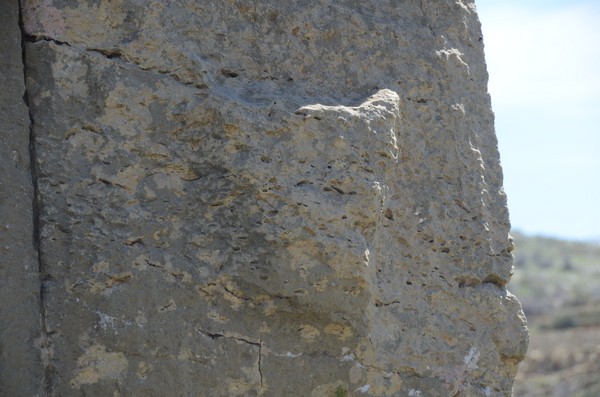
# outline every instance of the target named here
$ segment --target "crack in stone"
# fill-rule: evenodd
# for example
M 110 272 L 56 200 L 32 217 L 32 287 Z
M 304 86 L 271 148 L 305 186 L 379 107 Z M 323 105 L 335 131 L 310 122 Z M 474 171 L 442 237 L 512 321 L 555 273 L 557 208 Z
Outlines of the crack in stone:
M 389 302 L 382 301 L 378 299 L 376 299 L 375 302 L 375 306 L 378 307 L 386 307 L 394 304 L 398 304 L 402 303 L 398 300 L 394 300 Z
M 25 42 L 35 43 L 40 41 L 47 42 L 51 42 L 57 44 L 55 45 L 73 47 L 70 43 L 63 41 L 58 40 L 46 35 L 33 35 L 26 33 L 25 29 L 22 27 L 21 32 L 22 30 L 22 36 Z
M 208 88 L 207 84 L 185 81 L 173 72 L 174 71 L 144 67 L 138 63 L 126 58 L 119 48 L 105 49 L 107 48 L 85 48 L 85 52 L 95 52 L 111 60 L 117 60 L 125 64 L 134 65 L 141 71 L 149 71 L 170 77 L 178 83 L 188 87 L 192 86 L 198 89 L 204 90 Z
M 153 72 L 170 77 L 173 80 L 182 85 L 189 87 L 191 86 L 201 90 L 205 90 L 209 87 L 204 83 L 200 83 L 185 81 L 174 73 L 174 71 L 157 69 L 150 67 L 146 68 L 138 63 L 124 57 L 122 51 L 118 48 L 108 49 L 104 48 L 87 47 L 82 49 L 83 51 L 96 53 L 101 55 L 110 60 L 118 60 L 124 64 L 136 66 L 140 70 Z M 68 42 L 58 40 L 52 37 L 45 35 L 35 35 L 27 34 L 22 27 L 22 35 L 26 42 L 34 43 L 41 42 L 50 42 L 60 46 L 65 46 L 74 48 L 78 48 L 72 45 Z
M 420 374 L 413 369 L 414 368 L 407 367 L 392 369 L 391 370 L 380 367 L 373 365 L 367 365 L 362 363 L 355 359 L 353 354 L 340 357 L 334 356 L 325 352 L 320 355 L 336 359 L 339 361 L 348 361 L 353 362 L 360 367 L 386 374 L 391 375 L 396 375 L 402 377 L 416 378 L 421 379 L 425 379 L 429 377 L 426 375 Z
M 258 356 L 257 361 L 258 367 L 258 371 L 260 378 L 260 388 L 262 389 L 264 386 L 262 367 L 262 355 L 263 357 L 262 349 L 264 344 L 262 340 L 254 341 L 248 338 L 244 337 L 229 335 L 225 333 L 219 332 L 212 332 L 208 331 L 195 327 L 195 330 L 202 335 L 206 336 L 212 340 L 220 339 L 221 338 L 234 340 L 258 347 Z
M 46 265 L 43 258 L 43 252 L 41 244 L 41 204 L 38 180 L 37 158 L 35 141 L 34 124 L 34 116 L 30 104 L 29 91 L 27 87 L 27 65 L 26 44 L 24 44 L 32 38 L 25 31 L 22 11 L 23 7 L 22 2 L 19 0 L 19 7 L 18 22 L 21 33 L 21 47 L 24 83 L 25 90 L 22 99 L 27 108 L 29 120 L 29 150 L 30 172 L 31 180 L 33 188 L 32 207 L 32 227 L 34 250 L 37 256 L 38 274 L 40 284 L 39 295 L 40 336 L 37 342 L 40 352 L 40 358 L 43 366 L 42 387 L 42 391 L 46 397 L 53 395 L 53 381 L 52 377 L 54 370 L 52 363 L 52 352 L 50 336 L 57 332 L 49 332 L 47 321 L 46 302 L 46 291 L 45 284 L 48 280 Z M 59 45 L 64 45 L 65 43 L 54 41 Z
M 420 0 L 420 9 L 425 19 L 427 27 L 428 27 L 432 34 L 433 34 L 434 38 L 438 36 L 437 35 L 435 31 L 432 27 L 429 22 L 429 20 L 425 11 L 424 2 L 424 0 Z
M 258 371 L 260 376 L 260 388 L 262 389 L 264 386 L 263 382 L 262 363 L 262 347 L 263 345 L 262 340 L 259 340 L 260 344 L 259 345 L 258 367 Z
M 123 61 L 122 54 L 120 50 L 115 48 L 115 49 L 92 48 L 91 48 L 87 48 L 86 51 L 99 53 L 108 59 L 112 59 L 115 58 L 119 59 Z
M 227 287 L 228 286 L 222 285 L 223 290 L 234 297 L 241 300 L 248 301 L 252 301 L 252 299 L 247 297 L 244 297 L 241 293 L 237 293 Z

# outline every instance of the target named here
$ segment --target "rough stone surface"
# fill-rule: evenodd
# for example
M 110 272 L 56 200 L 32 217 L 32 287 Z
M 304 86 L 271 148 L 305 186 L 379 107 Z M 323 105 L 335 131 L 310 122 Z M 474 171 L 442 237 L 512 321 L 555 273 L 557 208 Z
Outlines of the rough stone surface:
M 37 254 L 33 239 L 33 187 L 30 169 L 29 138 L 29 115 L 23 99 L 25 91 L 20 32 L 18 22 L 19 11 L 17 1 L 1 1 L 0 6 L 0 396 L 35 396 L 42 388 L 43 370 L 40 353 L 41 344 L 40 311 L 40 287 Z
M 510 396 L 512 381 L 528 341 L 519 302 L 505 288 L 512 272 L 512 245 L 489 99 L 480 28 L 473 2 L 467 1 L 220 1 L 111 1 L 25 0 L 22 12 L 26 43 L 27 88 L 32 116 L 38 191 L 44 331 L 48 338 L 45 395 L 183 396 Z

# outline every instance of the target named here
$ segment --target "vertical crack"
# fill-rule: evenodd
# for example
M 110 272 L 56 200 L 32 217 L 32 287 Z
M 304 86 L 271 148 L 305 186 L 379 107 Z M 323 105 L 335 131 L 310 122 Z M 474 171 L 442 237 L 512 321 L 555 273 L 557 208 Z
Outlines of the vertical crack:
M 434 30 L 429 21 L 429 19 L 425 10 L 424 0 L 420 0 L 420 9 L 425 19 L 426 23 L 427 26 L 435 38 L 437 37 L 435 30 Z
M 40 217 L 41 207 L 38 180 L 37 160 L 34 127 L 34 117 L 31 109 L 29 92 L 27 86 L 27 74 L 26 31 L 24 27 L 23 12 L 23 1 L 19 0 L 19 10 L 18 21 L 21 34 L 21 45 L 24 83 L 25 89 L 22 99 L 28 110 L 29 122 L 29 146 L 30 168 L 31 179 L 33 188 L 32 207 L 32 237 L 34 248 L 37 258 L 38 271 L 40 284 L 39 297 L 40 329 L 40 337 L 38 341 L 40 352 L 40 357 L 43 368 L 42 389 L 43 396 L 49 396 L 53 395 L 51 377 L 53 370 L 51 363 L 51 352 L 47 322 L 46 318 L 45 293 L 45 289 L 44 285 L 46 277 L 46 272 L 41 245 Z
M 262 348 L 263 344 L 262 340 L 259 340 L 259 345 L 258 364 L 258 370 L 260 377 L 260 387 L 262 390 L 264 386 L 263 382 L 262 363 Z

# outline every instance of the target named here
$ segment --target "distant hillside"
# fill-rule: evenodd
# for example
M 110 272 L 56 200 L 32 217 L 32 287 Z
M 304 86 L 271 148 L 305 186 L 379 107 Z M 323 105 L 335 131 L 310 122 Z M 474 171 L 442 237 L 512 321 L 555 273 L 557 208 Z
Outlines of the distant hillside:
M 592 243 L 586 243 L 567 241 L 543 237 L 535 237 L 527 236 L 518 232 L 511 233 L 515 242 L 515 265 L 516 271 L 508 288 L 522 301 L 526 315 L 531 316 L 552 313 L 562 308 L 587 306 L 594 302 L 600 302 L 600 245 Z
M 600 396 L 600 359 L 600 274 L 600 245 L 529 236 L 518 233 L 512 233 L 515 243 L 515 262 L 516 272 L 508 288 L 521 300 L 530 327 L 530 345 L 526 358 L 520 365 L 514 388 L 514 397 L 561 397 L 565 396 L 592 397 Z

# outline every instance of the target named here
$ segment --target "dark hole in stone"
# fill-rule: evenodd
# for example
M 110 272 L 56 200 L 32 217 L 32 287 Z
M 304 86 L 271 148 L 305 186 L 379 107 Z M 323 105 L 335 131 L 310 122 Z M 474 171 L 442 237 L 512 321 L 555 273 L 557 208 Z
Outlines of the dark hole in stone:
M 230 78 L 235 78 L 239 76 L 239 74 L 231 70 L 225 69 L 223 69 L 220 71 L 223 76 Z

